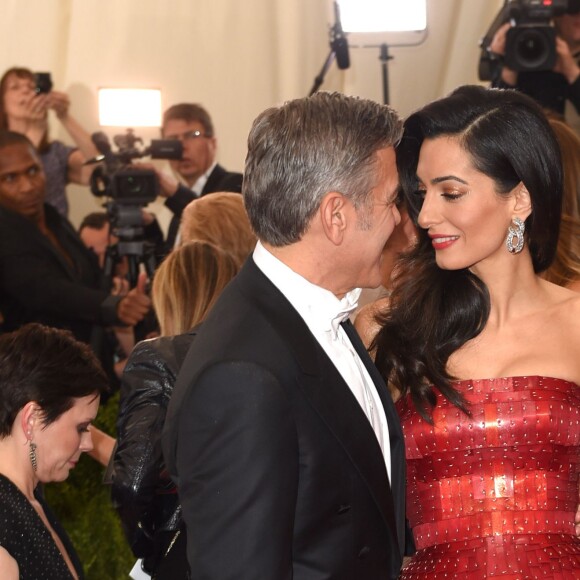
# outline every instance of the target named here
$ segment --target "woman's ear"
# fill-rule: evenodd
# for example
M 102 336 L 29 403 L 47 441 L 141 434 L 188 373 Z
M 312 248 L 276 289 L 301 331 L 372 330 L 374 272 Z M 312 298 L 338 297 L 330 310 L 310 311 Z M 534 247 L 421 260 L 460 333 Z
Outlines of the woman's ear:
M 20 410 L 20 425 L 23 433 L 27 440 L 32 440 L 34 433 L 34 429 L 38 426 L 40 406 L 34 401 L 30 401 Z
M 335 245 L 340 245 L 343 239 L 347 221 L 346 208 L 346 201 L 343 195 L 338 192 L 329 192 L 323 198 L 319 209 L 323 231 L 328 239 Z
M 527 219 L 532 212 L 531 196 L 526 186 L 521 181 L 514 189 L 514 199 L 515 203 L 513 209 L 514 213 L 514 217 L 518 217 L 524 221 Z

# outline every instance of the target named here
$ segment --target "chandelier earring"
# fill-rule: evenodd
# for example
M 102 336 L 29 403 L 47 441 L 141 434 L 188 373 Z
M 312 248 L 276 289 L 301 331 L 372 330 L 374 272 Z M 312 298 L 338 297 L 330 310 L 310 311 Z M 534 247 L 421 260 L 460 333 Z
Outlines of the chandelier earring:
M 513 254 L 521 253 L 524 245 L 524 240 L 525 224 L 519 217 L 515 217 L 512 219 L 513 225 L 509 225 L 506 241 L 506 246 L 509 252 Z
M 31 439 L 29 442 L 29 457 L 34 471 L 36 472 L 37 470 L 37 459 L 36 452 L 37 446 Z

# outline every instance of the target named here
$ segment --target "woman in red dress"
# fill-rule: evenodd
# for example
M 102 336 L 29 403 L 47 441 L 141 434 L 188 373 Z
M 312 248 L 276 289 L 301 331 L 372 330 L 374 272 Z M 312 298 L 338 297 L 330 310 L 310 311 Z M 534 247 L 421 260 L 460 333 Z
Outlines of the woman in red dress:
M 405 580 L 439 578 L 580 579 L 580 541 L 574 533 L 580 465 L 580 294 L 542 280 L 540 275 L 550 264 L 557 244 L 562 192 L 562 172 L 558 145 L 540 108 L 522 93 L 466 86 L 412 114 L 407 120 L 398 153 L 399 174 L 410 214 L 418 228 L 418 243 L 401 262 L 388 303 L 376 318 L 380 329 L 372 344 L 377 364 L 396 395 L 405 436 L 408 465 L 407 512 L 417 551 L 401 575 Z

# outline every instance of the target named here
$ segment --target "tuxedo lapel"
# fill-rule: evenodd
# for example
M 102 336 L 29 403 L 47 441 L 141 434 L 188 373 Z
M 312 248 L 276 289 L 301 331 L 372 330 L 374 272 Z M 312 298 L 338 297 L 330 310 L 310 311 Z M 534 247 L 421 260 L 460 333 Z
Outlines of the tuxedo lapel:
M 391 489 L 396 515 L 399 545 L 404 546 L 405 495 L 406 473 L 404 438 L 399 418 L 392 399 L 384 380 L 370 357 L 361 339 L 351 322 L 347 320 L 343 325 L 344 330 L 371 377 L 375 385 L 383 405 L 389 428 L 389 436 L 391 451 Z
M 395 541 L 397 540 L 396 519 L 383 453 L 371 425 L 352 392 L 330 359 L 316 340 L 304 321 L 284 296 L 250 259 L 238 275 L 238 281 L 247 298 L 255 303 L 293 352 L 302 374 L 299 386 L 305 397 L 342 446 L 366 483 Z
M 227 172 L 223 167 L 217 164 L 211 173 L 210 173 L 201 193 L 200 196 L 203 196 L 213 192 L 216 192 L 219 182 L 223 179 Z
M 342 325 L 348 337 L 368 372 L 374 383 L 383 404 L 389 425 L 389 432 L 391 447 L 394 446 L 397 440 L 402 440 L 403 436 L 398 415 L 396 412 L 392 399 L 384 381 L 370 357 L 351 321 L 347 320 Z

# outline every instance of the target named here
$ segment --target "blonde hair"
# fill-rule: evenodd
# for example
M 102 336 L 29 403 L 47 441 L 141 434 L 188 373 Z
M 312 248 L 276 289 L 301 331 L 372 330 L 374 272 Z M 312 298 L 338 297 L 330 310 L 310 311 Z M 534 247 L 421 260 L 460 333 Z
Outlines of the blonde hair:
M 566 286 L 580 279 L 580 138 L 565 122 L 549 116 L 549 122 L 560 146 L 562 158 L 564 182 L 563 187 L 563 197 L 562 218 L 557 248 L 553 262 L 545 274 L 545 279 L 561 286 Z
M 181 226 L 181 238 L 184 243 L 194 240 L 205 240 L 225 250 L 234 256 L 240 267 L 256 246 L 256 237 L 251 228 L 241 195 L 237 193 L 225 192 L 216 192 L 194 200 L 187 205 L 183 212 Z
M 165 336 L 184 333 L 203 321 L 221 292 L 238 271 L 239 266 L 235 258 L 229 253 L 208 242 L 197 240 L 185 244 L 171 252 L 158 268 L 153 279 L 152 292 L 152 299 L 161 330 L 161 335 Z

